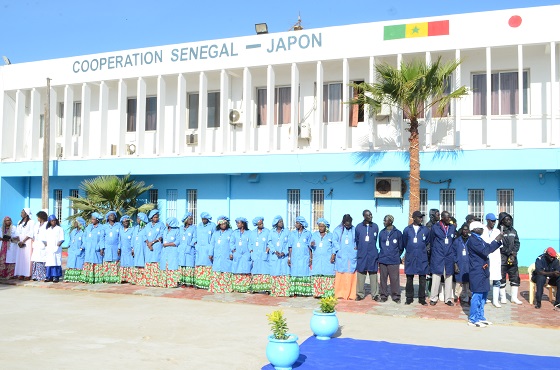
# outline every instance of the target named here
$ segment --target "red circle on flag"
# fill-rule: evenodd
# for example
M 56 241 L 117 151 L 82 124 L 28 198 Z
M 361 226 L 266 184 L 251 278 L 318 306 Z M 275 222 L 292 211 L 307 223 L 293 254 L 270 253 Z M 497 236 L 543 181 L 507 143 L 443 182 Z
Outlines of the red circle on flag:
M 515 28 L 520 26 L 522 22 L 522 18 L 520 16 L 516 15 L 515 15 L 511 17 L 510 18 L 508 22 L 509 26 Z

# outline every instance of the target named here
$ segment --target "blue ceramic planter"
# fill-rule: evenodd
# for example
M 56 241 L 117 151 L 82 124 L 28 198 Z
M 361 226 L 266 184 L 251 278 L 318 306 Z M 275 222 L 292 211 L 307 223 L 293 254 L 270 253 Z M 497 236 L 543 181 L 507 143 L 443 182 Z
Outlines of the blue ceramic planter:
M 285 340 L 281 340 L 275 339 L 273 335 L 268 336 L 269 342 L 266 349 L 267 358 L 276 370 L 291 370 L 293 365 L 299 357 L 299 346 L 297 342 L 298 338 L 296 335 L 288 334 L 289 339 Z
M 339 326 L 339 322 L 335 312 L 331 313 L 325 313 L 318 311 L 313 311 L 313 317 L 311 318 L 310 327 L 317 339 L 322 340 L 329 340 L 338 330 Z

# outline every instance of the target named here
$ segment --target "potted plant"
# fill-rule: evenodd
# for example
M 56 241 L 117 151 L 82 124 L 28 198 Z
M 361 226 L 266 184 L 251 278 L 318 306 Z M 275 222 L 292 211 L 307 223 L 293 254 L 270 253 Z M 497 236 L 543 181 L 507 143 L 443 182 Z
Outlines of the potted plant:
M 297 342 L 298 338 L 296 335 L 288 333 L 288 328 L 286 320 L 281 310 L 277 310 L 267 315 L 268 320 L 272 333 L 268 338 L 269 342 L 266 349 L 267 358 L 276 370 L 291 370 L 293 365 L 299 357 L 299 346 Z
M 310 325 L 312 331 L 318 340 L 329 340 L 338 330 L 339 326 L 339 322 L 336 315 L 335 306 L 339 303 L 336 297 L 323 297 L 320 301 L 320 310 L 314 310 Z

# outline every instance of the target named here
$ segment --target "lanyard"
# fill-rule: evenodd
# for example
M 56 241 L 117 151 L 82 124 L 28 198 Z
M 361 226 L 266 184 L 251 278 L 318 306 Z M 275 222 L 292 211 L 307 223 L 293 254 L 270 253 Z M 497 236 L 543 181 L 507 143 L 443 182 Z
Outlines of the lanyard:
M 448 236 L 448 232 L 449 226 L 446 225 L 445 227 L 444 225 L 440 220 L 440 225 L 445 232 L 445 236 L 447 237 Z

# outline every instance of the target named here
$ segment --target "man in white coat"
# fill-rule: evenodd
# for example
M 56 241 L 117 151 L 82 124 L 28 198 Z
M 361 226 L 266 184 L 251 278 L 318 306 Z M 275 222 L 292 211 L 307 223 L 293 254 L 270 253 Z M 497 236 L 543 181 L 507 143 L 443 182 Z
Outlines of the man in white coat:
M 490 277 L 489 275 L 490 284 L 492 284 L 492 303 L 496 308 L 501 308 L 499 296 L 501 292 L 500 288 L 501 270 L 501 259 L 500 250 L 498 249 L 489 255 L 490 266 L 489 267 Z M 497 217 L 492 213 L 488 213 L 485 218 L 486 220 L 486 226 L 482 235 L 481 236 L 484 241 L 489 244 L 500 234 L 500 231 L 495 228 Z M 502 296 L 505 298 L 505 288 Z

